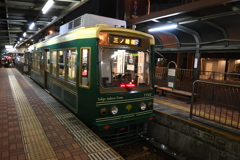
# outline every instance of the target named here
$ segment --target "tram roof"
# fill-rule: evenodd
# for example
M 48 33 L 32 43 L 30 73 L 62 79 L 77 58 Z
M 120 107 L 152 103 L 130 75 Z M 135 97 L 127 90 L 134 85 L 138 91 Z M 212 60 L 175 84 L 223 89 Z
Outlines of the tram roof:
M 57 36 L 42 42 L 36 44 L 33 46 L 40 47 L 47 45 L 51 45 L 65 42 L 80 39 L 91 38 L 95 38 L 99 36 L 99 32 L 105 32 L 112 33 L 110 32 L 117 33 L 121 33 L 129 36 L 135 36 L 146 37 L 150 39 L 150 44 L 153 45 L 154 43 L 154 39 L 152 35 L 142 32 L 130 29 L 122 28 L 110 27 L 104 26 L 98 27 L 92 26 L 94 27 L 82 27 L 64 34 L 60 35 Z

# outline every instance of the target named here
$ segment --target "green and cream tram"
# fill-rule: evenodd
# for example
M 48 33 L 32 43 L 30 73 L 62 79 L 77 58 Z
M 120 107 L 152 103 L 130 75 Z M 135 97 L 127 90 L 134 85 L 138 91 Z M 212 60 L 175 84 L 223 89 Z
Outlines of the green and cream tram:
M 120 130 L 124 130 L 131 127 L 146 123 L 154 118 L 153 109 L 153 100 L 154 94 L 153 79 L 154 59 L 153 52 L 154 38 L 147 34 L 138 31 L 122 28 L 107 27 L 104 26 L 100 27 L 83 27 L 62 35 L 57 36 L 46 41 L 33 45 L 30 53 L 31 61 L 31 69 L 30 76 L 35 81 L 62 103 L 90 128 L 95 131 Z

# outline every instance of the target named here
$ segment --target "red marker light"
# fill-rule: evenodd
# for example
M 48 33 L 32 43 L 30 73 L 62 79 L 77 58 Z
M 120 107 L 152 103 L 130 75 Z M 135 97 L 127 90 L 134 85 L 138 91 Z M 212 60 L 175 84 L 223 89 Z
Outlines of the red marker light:
M 106 129 L 110 128 L 110 126 L 106 125 L 108 126 L 104 126 L 103 128 Z
M 135 84 L 121 84 L 120 87 L 135 87 Z
M 155 118 L 151 117 L 150 116 L 149 120 L 153 120 Z

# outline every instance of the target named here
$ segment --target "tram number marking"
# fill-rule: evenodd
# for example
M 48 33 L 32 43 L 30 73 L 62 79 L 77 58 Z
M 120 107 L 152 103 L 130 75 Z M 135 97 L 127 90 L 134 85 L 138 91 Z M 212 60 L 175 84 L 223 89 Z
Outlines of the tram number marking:
M 145 92 L 144 97 L 151 97 L 152 95 L 152 93 L 146 93 Z

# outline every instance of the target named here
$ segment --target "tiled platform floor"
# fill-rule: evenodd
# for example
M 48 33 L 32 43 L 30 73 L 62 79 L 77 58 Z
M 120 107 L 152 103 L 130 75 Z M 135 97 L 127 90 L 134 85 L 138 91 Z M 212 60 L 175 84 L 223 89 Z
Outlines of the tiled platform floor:
M 23 79 L 28 77 L 22 76 L 15 68 L 0 68 L 0 145 L 0 160 L 14 160 L 35 159 L 33 160 L 42 159 L 53 159 L 76 160 L 84 160 L 95 159 L 94 156 L 97 157 L 96 153 L 91 153 L 86 148 L 87 145 L 82 145 L 76 136 L 56 117 L 46 104 L 36 93 L 33 89 L 34 84 L 31 85 Z M 116 159 L 123 159 L 115 151 L 110 148 L 107 148 L 107 152 L 112 152 L 111 155 Z M 92 137 L 96 135 L 89 130 L 79 121 L 76 125 L 83 125 L 81 127 L 86 132 L 87 130 Z M 63 107 L 49 95 L 56 107 Z M 103 147 L 109 147 L 97 137 L 95 137 Z M 69 113 L 65 113 L 72 116 L 70 116 L 72 121 L 74 116 Z M 47 93 L 42 93 L 43 95 L 47 97 Z M 44 91 L 40 88 L 39 92 Z M 65 110 L 63 111 L 67 112 L 69 111 Z
M 54 115 L 55 111 L 53 111 L 51 107 L 47 106 L 50 97 L 51 103 L 63 110 L 64 107 L 52 98 L 39 87 L 40 91 L 36 91 L 37 86 L 35 83 L 31 83 L 29 78 L 18 73 L 17 69 L 11 68 L 0 68 L 0 144 L 0 160 L 18 160 L 31 159 L 32 156 L 38 157 L 34 159 L 41 159 L 41 157 L 46 155 L 43 153 L 37 153 L 34 148 L 31 155 L 31 146 L 29 150 L 28 140 L 25 139 L 23 135 L 23 128 L 20 124 L 19 120 L 25 116 L 19 115 L 18 105 L 19 107 L 22 102 L 20 101 L 26 97 L 27 101 L 27 105 L 30 105 L 40 123 L 45 136 L 50 144 L 50 149 L 46 150 L 53 150 L 52 155 L 48 159 L 84 160 L 91 159 L 95 159 L 100 155 L 94 155 L 94 153 L 90 153 L 86 146 L 78 141 L 79 137 L 75 137 L 74 131 L 70 131 L 63 123 L 66 123 Z M 188 101 L 173 98 L 155 96 L 154 109 L 189 121 L 190 104 L 185 103 Z M 22 98 L 16 98 L 15 92 L 17 92 L 14 88 L 15 84 L 14 77 L 24 94 Z M 121 157 L 116 153 L 110 149 L 108 149 L 117 157 L 114 159 L 121 159 Z M 42 139 L 36 139 L 36 144 Z M 201 123 L 201 125 L 211 126 L 206 124 Z M 44 100 L 46 96 L 48 96 L 48 100 Z M 222 126 L 218 125 L 218 130 Z M 106 147 L 105 143 L 101 144 Z M 17 93 L 21 95 L 21 92 Z M 71 120 L 73 117 L 71 114 Z M 199 122 L 195 121 L 193 122 L 197 123 Z

